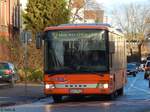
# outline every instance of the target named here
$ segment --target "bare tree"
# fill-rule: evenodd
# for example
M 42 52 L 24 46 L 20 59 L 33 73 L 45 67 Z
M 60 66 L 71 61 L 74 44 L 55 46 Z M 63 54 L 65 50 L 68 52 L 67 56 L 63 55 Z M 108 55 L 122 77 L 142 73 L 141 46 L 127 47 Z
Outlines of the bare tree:
M 138 53 L 140 60 L 141 58 L 141 47 L 144 41 L 144 36 L 145 24 L 145 20 L 147 16 L 150 9 L 149 6 L 140 4 L 132 3 L 127 5 L 121 5 L 123 6 L 119 8 L 121 9 L 115 9 L 113 10 L 113 14 L 115 21 L 116 25 L 117 25 L 122 28 L 125 33 L 125 35 L 127 38 L 127 40 L 129 44 L 129 48 L 131 52 L 130 52 L 132 56 L 132 49 L 133 47 L 131 43 L 136 43 L 138 48 Z M 135 47 L 135 44 L 134 45 Z
M 149 13 L 147 17 L 146 18 L 145 25 L 146 23 L 145 33 L 144 33 L 146 38 L 149 40 L 150 38 L 150 10 Z
M 71 17 L 70 23 L 74 23 L 79 20 L 79 21 L 86 22 L 86 18 L 85 15 L 86 15 L 85 13 L 89 10 L 93 10 L 96 12 L 94 13 L 98 13 L 95 11 L 102 10 L 101 7 L 102 9 L 102 4 L 100 4 L 97 2 L 93 0 L 68 0 L 68 8 L 69 8 L 71 12 L 70 19 Z M 97 21 L 100 19 L 98 18 L 97 17 L 95 21 Z
M 71 16 L 70 14 L 71 18 L 70 16 L 71 20 L 70 23 L 73 23 L 78 20 L 83 20 L 84 18 L 84 17 L 80 15 L 82 14 L 80 14 L 83 9 L 84 11 L 85 5 L 85 1 L 83 0 L 69 0 L 68 3 L 68 7 L 71 11 Z

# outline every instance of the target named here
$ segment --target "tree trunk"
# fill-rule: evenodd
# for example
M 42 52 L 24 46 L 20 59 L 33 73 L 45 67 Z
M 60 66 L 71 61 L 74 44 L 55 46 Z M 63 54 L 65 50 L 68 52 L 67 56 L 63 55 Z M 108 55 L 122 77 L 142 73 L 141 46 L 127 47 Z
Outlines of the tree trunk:
M 131 49 L 130 47 L 130 51 L 131 57 L 133 54 L 132 47 Z
M 139 44 L 138 46 L 138 50 L 139 62 L 141 62 L 141 48 L 142 44 Z

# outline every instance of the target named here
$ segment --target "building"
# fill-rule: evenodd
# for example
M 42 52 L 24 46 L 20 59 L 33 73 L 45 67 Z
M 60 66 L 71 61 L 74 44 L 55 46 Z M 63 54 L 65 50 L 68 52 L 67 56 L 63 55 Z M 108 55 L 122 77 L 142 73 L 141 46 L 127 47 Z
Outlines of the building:
M 16 35 L 17 34 L 18 34 L 20 26 L 20 20 L 19 22 L 20 14 L 20 7 L 19 0 L 0 0 L 0 60 L 9 60 L 9 56 L 10 52 L 9 53 L 8 43 L 10 39 L 15 37 Z
M 103 22 L 104 14 L 104 10 L 101 9 L 100 4 L 97 3 L 96 0 L 72 0 L 71 6 L 72 8 L 72 17 L 70 21 L 72 22 L 70 23 L 92 23 L 99 22 Z

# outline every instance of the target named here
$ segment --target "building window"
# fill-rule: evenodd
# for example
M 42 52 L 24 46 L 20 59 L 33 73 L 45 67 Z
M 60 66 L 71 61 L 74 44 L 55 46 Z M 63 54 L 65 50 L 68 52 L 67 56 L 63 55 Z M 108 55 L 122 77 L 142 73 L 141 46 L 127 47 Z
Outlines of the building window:
M 2 6 L 2 2 L 0 0 L 0 24 L 1 26 L 1 21 L 2 19 L 1 20 L 2 14 L 1 10 Z
M 0 3 L 0 21 L 1 25 L 2 25 L 6 26 L 7 24 L 7 1 L 5 0 L 1 0 Z
M 6 0 L 4 2 L 4 25 L 7 25 L 7 11 Z
M 3 1 L 0 1 L 0 20 L 2 26 L 3 24 Z

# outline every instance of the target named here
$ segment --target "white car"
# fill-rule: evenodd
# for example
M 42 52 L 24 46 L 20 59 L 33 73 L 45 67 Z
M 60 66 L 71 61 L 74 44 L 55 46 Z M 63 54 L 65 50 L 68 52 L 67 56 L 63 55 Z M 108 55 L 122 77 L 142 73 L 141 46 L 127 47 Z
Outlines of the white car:
M 141 73 L 142 71 L 143 73 L 144 69 L 145 64 L 140 64 L 139 68 L 138 68 Z

